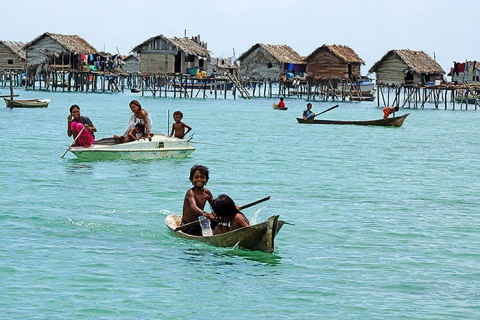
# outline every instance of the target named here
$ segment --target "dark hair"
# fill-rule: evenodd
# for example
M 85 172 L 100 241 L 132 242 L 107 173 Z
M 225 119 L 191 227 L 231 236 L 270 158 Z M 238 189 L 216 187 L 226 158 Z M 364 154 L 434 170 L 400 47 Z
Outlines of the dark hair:
M 138 122 L 137 124 L 136 122 L 135 128 L 139 129 L 143 135 L 144 131 L 145 133 L 145 125 L 142 123 Z
M 178 115 L 180 115 L 181 118 L 183 118 L 183 113 L 180 111 L 175 111 L 173 114 L 173 116 Z
M 70 112 L 71 114 L 74 108 L 78 108 L 80 111 L 80 107 L 77 105 L 75 104 L 71 106 L 69 110 Z
M 189 180 L 193 182 L 193 177 L 196 171 L 198 171 L 203 175 L 206 177 L 206 181 L 208 182 L 209 178 L 209 172 L 208 168 L 202 165 L 195 165 L 191 167 L 190 173 Z
M 132 104 L 138 107 L 139 107 L 140 111 L 142 109 L 141 104 L 136 100 L 132 100 L 129 104 L 129 106 Z
M 312 103 L 307 103 L 307 107 L 310 106 L 312 106 Z
M 393 108 L 395 109 L 393 110 L 398 111 L 399 110 L 399 106 L 397 106 Z
M 221 218 L 225 218 L 229 219 L 234 217 L 233 216 L 239 211 L 236 207 L 235 203 L 229 196 L 225 194 L 221 194 L 213 201 L 212 206 L 213 211 L 215 215 Z

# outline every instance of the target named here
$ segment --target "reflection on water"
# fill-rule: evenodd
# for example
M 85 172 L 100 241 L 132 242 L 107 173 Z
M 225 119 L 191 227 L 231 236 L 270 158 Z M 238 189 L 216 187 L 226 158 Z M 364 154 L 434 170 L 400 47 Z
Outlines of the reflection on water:
M 277 265 L 281 264 L 281 257 L 274 253 L 269 253 L 236 248 L 224 248 L 214 247 L 201 243 L 195 243 L 195 246 L 182 251 L 187 255 L 183 258 L 190 263 L 198 263 L 209 266 L 235 265 L 239 257 L 246 260 L 255 262 L 262 265 Z M 209 259 L 205 259 L 206 256 Z
M 73 174 L 77 175 L 82 174 L 92 174 L 94 169 L 93 164 L 86 162 L 81 162 L 76 160 L 78 159 L 69 159 L 69 160 L 65 162 L 66 172 L 69 174 Z

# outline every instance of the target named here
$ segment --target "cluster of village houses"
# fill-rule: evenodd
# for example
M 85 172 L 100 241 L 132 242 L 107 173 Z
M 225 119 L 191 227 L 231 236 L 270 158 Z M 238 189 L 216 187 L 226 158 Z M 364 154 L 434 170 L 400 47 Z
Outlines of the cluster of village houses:
M 98 51 L 84 39 L 76 35 L 65 35 L 46 32 L 27 43 L 12 41 L 0 40 L 0 72 L 22 71 L 29 78 L 53 70 L 73 70 L 77 72 L 96 73 L 96 72 L 158 75 L 181 74 L 191 75 L 195 77 L 230 74 L 234 74 L 241 79 L 285 81 L 295 77 L 301 78 L 308 82 L 318 82 L 358 81 L 362 78 L 360 67 L 366 64 L 351 47 L 344 45 L 322 45 L 307 56 L 301 56 L 288 45 L 256 44 L 235 59 L 212 57 L 206 43 L 200 41 L 200 36 L 190 37 L 175 37 L 169 38 L 163 35 L 154 36 L 135 46 L 129 55 L 125 56 Z M 420 85 L 444 82 L 446 73 L 438 63 L 424 51 L 402 50 L 392 50 L 383 55 L 369 70 L 369 74 L 375 73 L 376 83 L 391 86 Z M 479 73 L 475 62 L 468 62 L 453 65 L 449 73 L 454 81 L 472 82 L 478 80 Z

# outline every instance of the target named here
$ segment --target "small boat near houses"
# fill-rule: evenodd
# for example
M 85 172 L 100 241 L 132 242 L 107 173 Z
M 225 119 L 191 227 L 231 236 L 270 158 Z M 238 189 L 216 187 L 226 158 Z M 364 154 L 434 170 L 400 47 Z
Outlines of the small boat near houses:
M 408 113 L 401 116 L 384 119 L 372 120 L 327 120 L 315 119 L 305 120 L 302 118 L 297 118 L 298 123 L 311 124 L 323 124 L 346 125 L 353 125 L 376 126 L 391 126 L 398 127 L 402 126 L 406 118 L 410 114 Z
M 14 99 L 3 98 L 6 104 L 6 107 L 11 108 L 43 108 L 48 107 L 49 104 L 51 100 L 49 99 L 45 99 L 41 100 L 35 99 L 22 100 Z
M 166 225 L 175 236 L 185 239 L 197 241 L 218 247 L 236 247 L 250 250 L 267 252 L 270 253 L 274 251 L 274 239 L 282 227 L 285 222 L 279 219 L 278 215 L 271 216 L 264 222 L 246 227 L 240 228 L 232 231 L 210 236 L 197 236 L 188 234 L 178 229 L 181 225 L 181 215 L 168 215 L 165 221 Z
M 272 104 L 273 109 L 280 110 L 288 110 L 288 107 L 282 107 L 284 108 L 278 107 L 278 105 L 274 103 L 275 104 Z
M 145 139 L 124 143 L 118 143 L 113 137 L 109 138 L 105 138 L 95 141 L 93 145 L 87 148 L 80 146 L 72 146 L 67 149 L 71 152 L 78 158 L 84 160 L 109 160 L 126 159 L 130 160 L 151 159 L 185 158 L 196 150 L 190 141 L 167 136 L 160 134 L 152 134 L 152 141 Z

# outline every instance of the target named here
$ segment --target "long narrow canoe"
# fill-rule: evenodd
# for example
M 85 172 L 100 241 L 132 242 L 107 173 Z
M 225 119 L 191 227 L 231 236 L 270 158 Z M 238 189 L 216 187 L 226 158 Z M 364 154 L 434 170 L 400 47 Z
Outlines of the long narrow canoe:
M 404 121 L 409 114 L 408 113 L 401 116 L 384 119 L 372 120 L 349 120 L 345 121 L 341 120 L 323 120 L 317 119 L 303 120 L 303 118 L 297 118 L 298 123 L 313 124 L 325 124 L 348 125 L 355 125 L 378 126 L 393 126 L 398 127 L 402 126 Z
M 241 228 L 224 233 L 211 236 L 198 236 L 190 235 L 181 231 L 175 231 L 181 224 L 181 216 L 177 215 L 167 215 L 165 222 L 170 231 L 175 235 L 181 238 L 197 241 L 209 244 L 213 246 L 222 247 L 234 247 L 238 246 L 239 248 L 257 251 L 269 252 L 270 253 L 274 251 L 274 238 L 282 227 L 285 221 L 280 220 L 278 215 L 270 216 L 267 221 L 247 227 Z
M 5 100 L 6 106 L 6 107 L 11 108 L 42 108 L 47 107 L 51 100 L 49 99 L 40 100 L 36 99 L 22 100 L 11 100 L 6 98 L 2 98 Z

